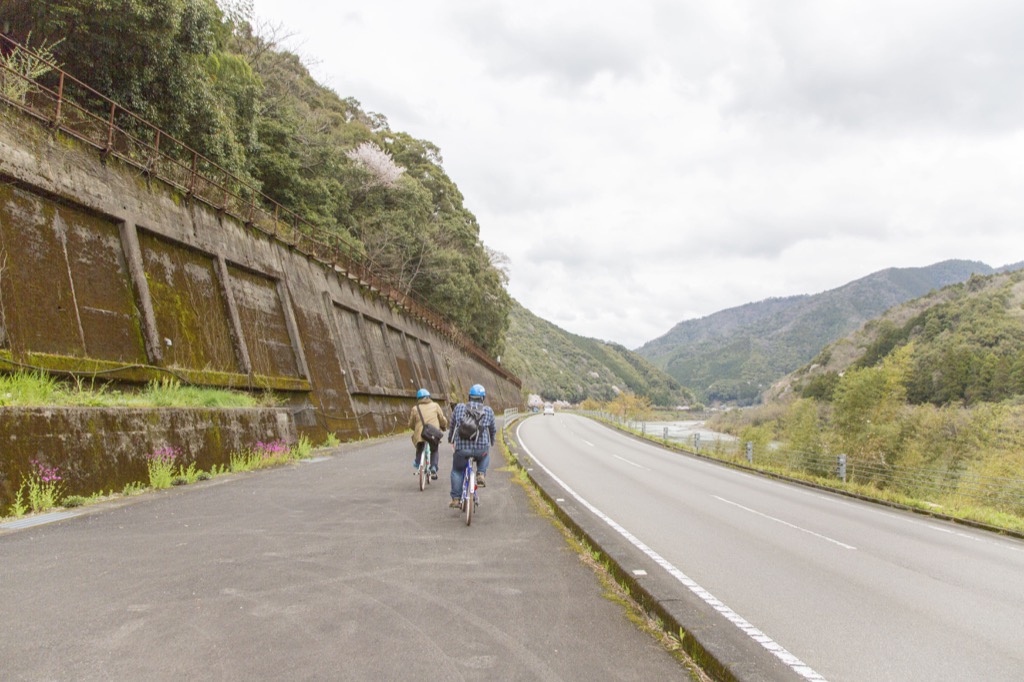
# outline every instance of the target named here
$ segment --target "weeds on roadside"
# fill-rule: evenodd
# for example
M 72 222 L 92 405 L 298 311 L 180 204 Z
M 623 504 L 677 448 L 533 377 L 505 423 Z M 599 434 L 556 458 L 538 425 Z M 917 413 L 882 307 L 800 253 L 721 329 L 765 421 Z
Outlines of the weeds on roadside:
M 181 479 L 184 484 L 191 484 L 196 482 L 202 472 L 197 470 L 194 461 L 188 465 L 187 469 L 184 465 L 180 465 L 178 471 L 176 478 Z
M 282 440 L 278 439 L 270 442 L 259 441 L 250 449 L 231 453 L 229 469 L 233 472 L 250 471 L 283 463 L 294 458 L 292 449 Z
M 57 466 L 49 466 L 37 460 L 31 460 L 33 470 L 23 484 L 27 487 L 28 497 L 28 504 L 33 512 L 41 512 L 52 508 L 58 505 L 58 501 L 63 487 L 63 479 Z
M 123 488 L 120 494 L 126 497 L 140 494 L 150 488 L 158 490 L 173 486 L 190 484 L 228 473 L 246 471 L 271 467 L 311 456 L 313 449 L 311 441 L 305 436 L 301 436 L 295 446 L 290 446 L 282 439 L 266 442 L 260 441 L 248 449 L 231 453 L 229 464 L 214 465 L 209 472 L 198 470 L 194 462 L 185 465 L 181 463 L 181 450 L 171 446 L 160 447 L 145 456 L 149 485 L 142 482 L 128 482 Z M 57 469 L 33 460 L 32 464 L 36 470 L 24 479 L 9 508 L 11 516 L 20 517 L 31 511 L 38 512 L 57 506 L 62 488 L 62 478 Z M 78 495 L 67 496 L 60 501 L 64 507 L 76 507 L 96 501 L 104 495 L 101 491 L 88 498 Z
M 114 495 L 113 491 L 106 493 L 100 490 L 87 497 L 79 495 L 72 495 L 65 497 L 61 505 L 66 508 L 72 508 L 96 503 Z
M 335 447 L 339 445 L 340 441 L 336 435 L 332 432 L 328 434 L 323 443 L 323 447 Z
M 20 518 L 29 510 L 29 508 L 24 499 L 24 483 L 16 492 L 14 501 L 10 506 L 10 512 L 13 517 Z
M 145 484 L 138 482 L 131 482 L 126 484 L 122 490 L 122 495 L 129 497 L 144 492 L 146 488 Z
M 230 454 L 229 469 L 230 472 L 237 472 L 250 471 L 256 468 L 256 463 L 255 459 L 252 455 L 251 451 L 235 451 Z
M 282 440 L 279 439 L 268 442 L 258 441 L 253 448 L 252 452 L 258 458 L 261 463 L 268 465 L 281 462 L 291 458 L 291 448 Z
M 63 489 L 63 479 L 57 466 L 51 466 L 37 460 L 30 460 L 32 469 L 27 476 L 23 476 L 21 484 L 16 492 L 14 501 L 10 506 L 10 511 L 13 516 L 20 518 L 30 511 L 36 513 L 48 510 L 57 506 Z
M 146 455 L 149 484 L 153 489 L 163 489 L 172 486 L 179 450 L 171 446 L 164 446 L 147 455 Z

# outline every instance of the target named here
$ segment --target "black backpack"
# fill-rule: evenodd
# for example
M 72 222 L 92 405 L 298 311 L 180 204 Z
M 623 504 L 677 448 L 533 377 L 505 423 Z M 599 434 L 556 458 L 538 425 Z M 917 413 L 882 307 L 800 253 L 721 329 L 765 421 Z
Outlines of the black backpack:
M 467 403 L 458 427 L 458 436 L 464 440 L 474 440 L 479 436 L 481 422 L 483 417 L 483 407 L 478 403 Z

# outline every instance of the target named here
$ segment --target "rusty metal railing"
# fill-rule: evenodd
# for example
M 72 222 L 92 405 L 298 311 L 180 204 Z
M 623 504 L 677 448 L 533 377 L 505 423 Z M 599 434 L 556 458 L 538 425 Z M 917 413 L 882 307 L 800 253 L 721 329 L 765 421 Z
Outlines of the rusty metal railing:
M 38 79 L 27 78 L 0 60 L 0 76 L 24 84 L 22 97 L 10 98 L 0 89 L 0 101 L 46 124 L 138 169 L 147 175 L 161 180 L 194 200 L 201 202 L 285 243 L 307 256 L 336 267 L 340 272 L 363 288 L 378 294 L 444 335 L 497 373 L 521 387 L 521 381 L 502 367 L 462 331 L 437 312 L 416 293 L 402 290 L 383 269 L 364 254 L 345 235 L 326 231 L 303 218 L 179 140 L 103 95 L 6 35 L 0 33 L 0 49 L 5 55 L 20 49 L 48 66 L 51 72 Z

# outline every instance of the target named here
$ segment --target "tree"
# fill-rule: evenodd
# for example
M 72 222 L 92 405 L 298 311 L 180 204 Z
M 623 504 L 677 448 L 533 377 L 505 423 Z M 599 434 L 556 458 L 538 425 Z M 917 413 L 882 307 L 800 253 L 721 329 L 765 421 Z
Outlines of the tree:
M 833 404 L 833 418 L 838 442 L 836 451 L 846 453 L 855 460 L 888 466 L 894 463 L 901 453 L 902 425 L 899 420 L 906 397 L 904 382 L 908 373 L 913 352 L 913 343 L 890 354 L 880 366 L 849 370 L 845 373 L 836 389 Z
M 783 426 L 783 437 L 789 449 L 796 452 L 817 455 L 823 453 L 824 449 L 819 413 L 818 403 L 812 399 L 799 399 L 792 404 L 786 414 Z
M 14 46 L 7 50 L 7 45 L 2 45 L 6 49 L 0 50 L 0 95 L 15 102 L 24 103 L 27 95 L 35 89 L 34 82 L 52 72 L 52 64 L 55 58 L 52 53 L 54 45 L 41 44 L 33 47 L 30 34 L 25 37 L 24 47 Z
M 367 141 L 346 152 L 346 156 L 353 161 L 360 167 L 367 171 L 368 177 L 365 187 L 374 187 L 379 186 L 389 190 L 395 188 L 400 178 L 406 169 L 396 164 L 391 155 L 372 142 Z
M 66 0 L 60 3 L 35 0 L 8 0 L 6 17 L 13 37 L 23 43 L 31 35 L 54 47 L 54 55 L 72 75 L 152 123 L 237 175 L 245 176 L 245 151 L 235 136 L 231 104 L 224 102 L 209 69 L 209 58 L 226 48 L 224 42 L 229 33 L 215 0 Z M 132 118 L 118 122 L 131 129 Z
M 24 41 L 30 35 L 48 45 L 63 39 L 54 53 L 70 73 L 189 146 L 303 219 L 299 224 L 355 259 L 369 259 L 380 277 L 431 305 L 492 356 L 503 353 L 511 306 L 503 260 L 480 241 L 477 219 L 463 204 L 462 194 L 443 170 L 440 150 L 433 144 L 390 129 L 386 116 L 364 111 L 354 98 L 343 98 L 317 83 L 297 55 L 278 49 L 280 30 L 253 23 L 251 0 L 224 2 L 222 10 L 214 0 L 5 0 L 2 12 L 14 36 Z M 123 125 L 135 128 L 145 142 L 153 132 L 127 117 Z M 162 142 L 161 149 L 174 148 L 172 142 Z
M 637 395 L 630 392 L 621 392 L 608 406 L 608 411 L 613 414 L 630 421 L 642 421 L 649 418 L 652 411 L 651 401 L 646 397 Z

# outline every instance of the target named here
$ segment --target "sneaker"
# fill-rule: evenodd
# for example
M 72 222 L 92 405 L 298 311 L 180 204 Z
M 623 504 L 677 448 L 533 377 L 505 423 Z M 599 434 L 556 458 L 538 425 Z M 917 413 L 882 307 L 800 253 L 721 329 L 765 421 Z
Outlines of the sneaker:
M 431 473 L 431 480 L 437 480 L 438 477 L 437 472 L 436 470 L 432 470 Z
M 486 487 L 486 482 L 485 478 L 483 474 L 477 474 L 476 479 L 478 488 L 479 487 Z
M 460 500 L 454 498 L 450 501 L 449 508 L 453 508 L 456 509 L 460 507 Z

